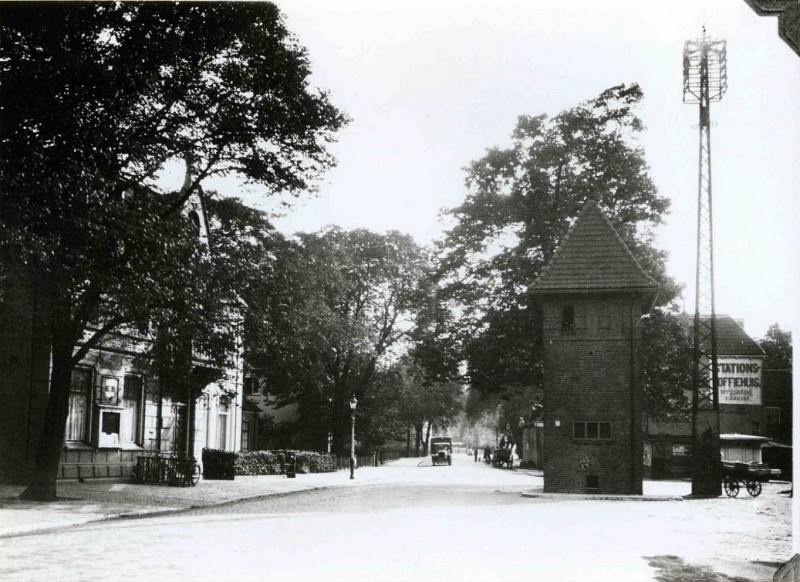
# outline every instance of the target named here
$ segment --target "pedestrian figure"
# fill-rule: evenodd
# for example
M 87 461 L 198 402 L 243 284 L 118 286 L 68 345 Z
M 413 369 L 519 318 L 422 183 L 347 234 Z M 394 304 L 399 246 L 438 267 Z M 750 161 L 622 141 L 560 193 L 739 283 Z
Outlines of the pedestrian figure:
M 478 451 L 477 446 L 474 450 L 474 462 L 477 462 L 478 458 Z

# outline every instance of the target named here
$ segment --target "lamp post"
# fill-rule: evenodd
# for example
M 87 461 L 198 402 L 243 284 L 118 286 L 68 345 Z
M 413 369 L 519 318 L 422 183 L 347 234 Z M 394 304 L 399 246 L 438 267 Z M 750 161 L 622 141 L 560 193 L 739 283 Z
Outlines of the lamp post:
M 351 413 L 351 443 L 350 466 L 350 479 L 354 479 L 355 459 L 355 414 L 358 401 L 354 394 L 349 402 Z

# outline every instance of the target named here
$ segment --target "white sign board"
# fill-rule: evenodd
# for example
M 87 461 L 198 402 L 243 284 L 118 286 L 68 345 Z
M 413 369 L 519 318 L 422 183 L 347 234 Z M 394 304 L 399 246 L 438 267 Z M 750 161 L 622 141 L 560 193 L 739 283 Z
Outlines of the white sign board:
M 762 405 L 761 389 L 763 358 L 718 358 L 718 377 L 719 399 L 720 404 Z

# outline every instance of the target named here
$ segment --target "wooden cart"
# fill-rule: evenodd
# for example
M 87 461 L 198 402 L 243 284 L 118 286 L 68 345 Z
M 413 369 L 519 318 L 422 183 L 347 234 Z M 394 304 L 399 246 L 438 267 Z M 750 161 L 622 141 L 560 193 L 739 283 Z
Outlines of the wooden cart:
M 728 462 L 722 461 L 723 481 L 723 486 L 726 493 L 729 497 L 736 497 L 742 487 L 745 487 L 750 495 L 754 497 L 758 496 L 762 491 L 762 483 L 768 482 L 771 474 L 769 467 L 760 463 Z

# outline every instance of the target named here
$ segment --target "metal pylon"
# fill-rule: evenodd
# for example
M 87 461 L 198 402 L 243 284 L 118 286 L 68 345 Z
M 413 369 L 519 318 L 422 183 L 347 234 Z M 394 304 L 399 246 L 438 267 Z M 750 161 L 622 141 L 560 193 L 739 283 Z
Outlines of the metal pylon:
M 684 103 L 699 103 L 698 187 L 695 307 L 693 331 L 694 339 L 692 412 L 692 494 L 696 496 L 720 496 L 722 491 L 721 477 L 719 403 L 718 382 L 716 320 L 714 289 L 714 261 L 710 124 L 710 103 L 721 99 L 727 89 L 726 54 L 725 41 L 708 39 L 704 28 L 702 39 L 684 43 Z

